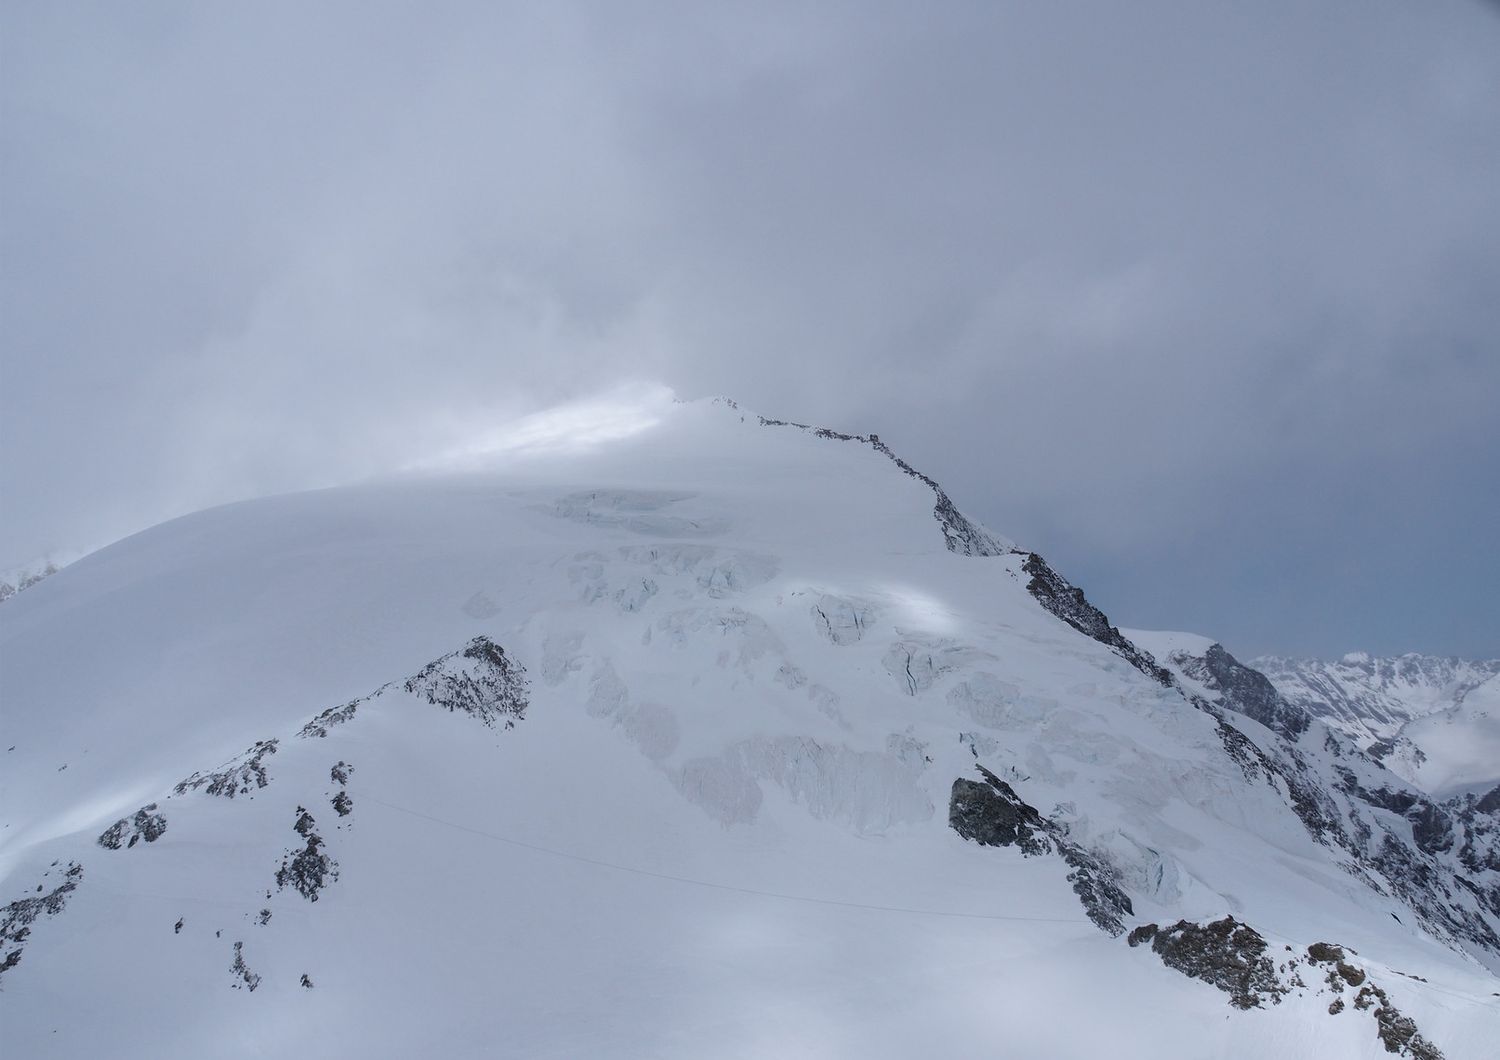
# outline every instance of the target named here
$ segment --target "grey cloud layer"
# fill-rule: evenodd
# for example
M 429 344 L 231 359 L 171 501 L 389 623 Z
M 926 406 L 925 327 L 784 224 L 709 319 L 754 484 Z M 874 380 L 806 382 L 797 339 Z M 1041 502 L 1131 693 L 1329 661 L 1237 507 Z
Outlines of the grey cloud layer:
M 1500 650 L 1490 593 L 1500 581 L 1485 527 L 1500 523 L 1492 484 L 1500 478 L 1500 201 L 1500 19 L 1491 8 L 1439 3 L 955 5 L 444 5 L 8 6 L 3 37 L 3 353 L 0 559 L 96 543 L 174 513 L 237 496 L 345 480 L 457 444 L 481 425 L 629 379 L 663 379 L 685 396 L 721 392 L 773 413 L 881 432 L 1003 531 L 1042 549 L 1134 625 L 1193 625 L 1253 651 Z

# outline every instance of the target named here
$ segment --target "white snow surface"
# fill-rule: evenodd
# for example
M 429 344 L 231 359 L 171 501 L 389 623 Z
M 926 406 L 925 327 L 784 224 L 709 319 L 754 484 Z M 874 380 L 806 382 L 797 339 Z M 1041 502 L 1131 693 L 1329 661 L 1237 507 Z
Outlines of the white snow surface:
M 1036 605 L 1017 555 L 975 559 L 946 551 L 928 487 L 869 446 L 761 424 L 725 402 L 674 405 L 634 434 L 563 451 L 509 452 L 488 467 L 235 504 L 169 522 L 85 558 L 0 606 L 0 904 L 53 890 L 69 862 L 84 870 L 64 909 L 36 921 L 0 992 L 0 1045 L 9 1057 L 335 1056 L 894 1057 L 965 1054 L 1025 1057 L 1385 1057 L 1367 1013 L 1327 1014 L 1328 997 L 1311 990 L 1250 1012 L 1088 922 L 1060 861 L 966 842 L 947 825 L 950 786 L 982 764 L 1116 869 L 1140 923 L 1237 916 L 1283 949 L 1326 940 L 1347 946 L 1449 1060 L 1490 1055 L 1500 1033 L 1497 978 L 1427 936 L 1311 839 L 1274 789 L 1250 782 L 1222 748 L 1213 719 Z M 482 634 L 527 669 L 530 706 L 512 728 L 437 709 L 401 683 Z M 312 901 L 275 881 L 284 856 L 304 844 L 292 826 L 307 808 L 339 873 Z M 272 738 L 266 782 L 231 799 L 173 786 Z M 108 851 L 95 837 L 152 802 L 168 826 L 158 840 Z M 319 738 L 297 735 L 321 711 L 358 700 L 354 715 Z

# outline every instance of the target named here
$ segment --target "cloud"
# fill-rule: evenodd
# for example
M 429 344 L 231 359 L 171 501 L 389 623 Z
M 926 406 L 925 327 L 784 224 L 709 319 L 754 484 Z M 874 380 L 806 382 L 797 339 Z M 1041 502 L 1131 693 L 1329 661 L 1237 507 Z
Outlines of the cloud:
M 1475 570 L 1479 547 L 1427 510 L 1474 511 L 1475 484 L 1498 478 L 1500 209 L 1491 190 L 1500 157 L 1500 20 L 1475 4 L 1273 4 L 1237 11 L 1161 2 L 1141 5 L 738 5 L 256 5 L 238 8 L 11 5 L 4 16 L 3 239 L 0 558 L 97 544 L 171 514 L 236 497 L 347 480 L 408 464 L 551 407 L 653 380 L 685 397 L 722 392 L 771 414 L 882 433 L 993 523 L 1117 596 L 1132 624 L 1241 613 L 1264 573 L 1231 576 L 1204 602 L 1184 583 L 1140 613 L 1170 574 L 1301 538 L 1330 561 L 1370 521 Z M 1258 648 L 1322 644 L 1309 631 L 1282 645 L 1270 617 L 1229 625 Z M 1348 634 L 1416 643 L 1436 627 L 1349 621 Z M 1469 651 L 1500 639 L 1494 624 L 1469 615 Z

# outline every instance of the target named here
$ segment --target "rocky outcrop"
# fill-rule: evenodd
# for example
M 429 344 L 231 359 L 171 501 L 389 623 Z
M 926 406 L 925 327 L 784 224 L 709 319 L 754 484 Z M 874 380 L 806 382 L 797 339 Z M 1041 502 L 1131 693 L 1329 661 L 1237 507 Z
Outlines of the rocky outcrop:
M 294 830 L 306 842 L 302 850 L 288 850 L 275 877 L 278 889 L 291 887 L 309 901 L 316 902 L 320 891 L 338 878 L 338 865 L 322 849 L 324 841 L 316 831 L 315 819 L 299 805 Z
M 1290 989 L 1278 976 L 1275 965 L 1268 955 L 1266 941 L 1260 934 L 1232 917 L 1227 916 L 1220 920 L 1201 925 L 1184 919 L 1164 928 L 1153 924 L 1142 925 L 1131 932 L 1127 941 L 1132 948 L 1148 943 L 1164 964 L 1190 977 L 1202 980 L 1230 995 L 1230 1004 L 1243 1009 L 1262 1007 L 1267 1000 L 1276 1005 Z
M 134 816 L 120 819 L 103 832 L 98 838 L 97 843 L 106 849 L 117 850 L 123 847 L 134 847 L 138 841 L 153 842 L 166 832 L 167 824 L 165 816 L 157 812 L 157 803 L 151 803 L 137 811 Z
M 1324 981 L 1331 992 L 1337 995 L 1328 1010 L 1331 1015 L 1338 1015 L 1348 1008 L 1343 997 L 1346 987 L 1354 991 L 1352 1006 L 1355 1011 L 1370 1011 L 1376 1025 L 1376 1032 L 1387 1052 L 1412 1057 L 1416 1060 L 1444 1060 L 1441 1051 L 1419 1033 L 1415 1022 L 1402 1014 L 1390 1000 L 1385 990 L 1372 981 L 1364 970 L 1352 964 L 1343 948 L 1329 943 L 1316 943 L 1307 948 L 1307 958 L 1310 965 L 1325 973 Z
M 1124 932 L 1124 918 L 1134 914 L 1130 899 L 1115 881 L 1113 872 L 1101 859 L 1066 837 L 1066 830 L 1023 801 L 1012 787 L 981 766 L 977 766 L 984 783 L 957 778 L 950 794 L 949 825 L 962 837 L 987 846 L 1016 846 L 1026 857 L 1057 853 L 1071 868 L 1068 879 L 1091 921 L 1102 930 L 1116 937 Z
M 44 893 L 45 881 L 37 886 L 38 894 L 9 903 L 0 910 L 0 976 L 19 964 L 33 924 L 42 917 L 51 917 L 60 913 L 82 880 L 83 870 L 79 864 L 70 862 L 61 874 L 61 879 L 53 889 Z
M 1278 1004 L 1289 994 L 1311 992 L 1333 998 L 1326 1009 L 1331 1017 L 1348 1011 L 1370 1012 L 1376 1025 L 1376 1034 L 1388 1052 L 1421 1060 L 1444 1060 L 1440 1050 L 1420 1034 L 1414 1021 L 1400 1013 L 1383 988 L 1376 984 L 1345 948 L 1322 941 L 1308 947 L 1304 957 L 1284 957 L 1278 967 L 1265 940 L 1256 930 L 1228 916 L 1204 925 L 1184 920 L 1165 927 L 1147 923 L 1131 931 L 1127 941 L 1132 948 L 1148 944 L 1165 965 L 1187 976 L 1204 981 L 1229 995 L 1230 1004 L 1241 1009 L 1264 1007 L 1265 1003 Z M 1305 960 L 1306 970 L 1316 973 L 1311 984 L 1301 975 Z
M 503 648 L 485 636 L 475 637 L 463 650 L 442 657 L 425 667 L 403 685 L 406 691 L 450 712 L 465 713 L 478 719 L 490 728 L 501 722 L 507 729 L 523 718 L 528 704 L 528 690 L 524 667 L 509 658 Z

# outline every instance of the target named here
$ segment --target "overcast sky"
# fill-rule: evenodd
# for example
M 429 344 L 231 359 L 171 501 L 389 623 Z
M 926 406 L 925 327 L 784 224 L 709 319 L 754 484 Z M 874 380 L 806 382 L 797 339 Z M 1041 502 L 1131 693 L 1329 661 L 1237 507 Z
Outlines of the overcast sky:
M 1123 624 L 1205 631 L 1241 654 L 1423 651 L 1500 655 L 1500 9 L 1471 0 L 1334 0 L 1246 3 L 989 3 L 85 4 L 9 1 L 3 7 L 0 289 L 0 567 L 98 545 L 167 517 L 225 500 L 358 478 L 441 451 L 526 412 L 637 381 L 662 381 L 683 397 L 727 393 L 758 412 L 881 434 L 974 515 L 1047 556 Z

